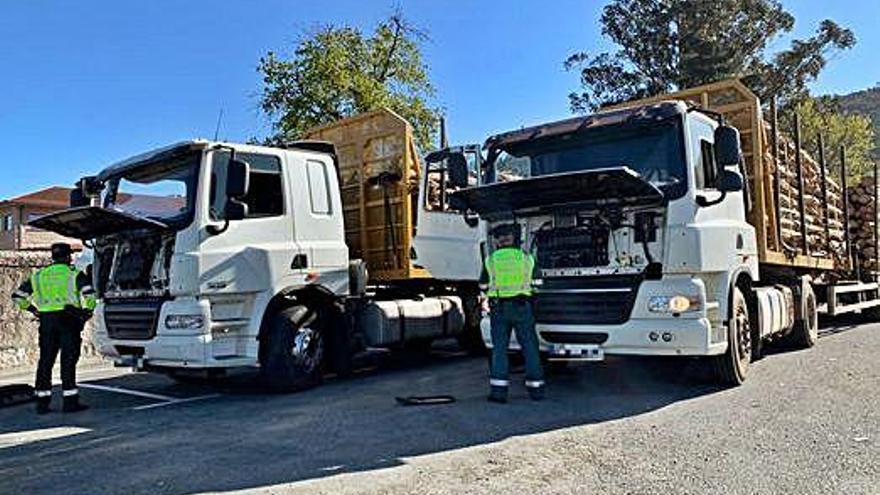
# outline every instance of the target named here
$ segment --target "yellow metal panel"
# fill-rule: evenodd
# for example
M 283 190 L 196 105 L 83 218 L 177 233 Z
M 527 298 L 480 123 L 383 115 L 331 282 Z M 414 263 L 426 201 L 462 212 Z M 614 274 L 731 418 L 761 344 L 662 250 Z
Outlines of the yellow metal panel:
M 371 281 L 391 281 L 426 277 L 426 271 L 414 269 L 409 258 L 414 224 L 412 207 L 421 175 L 421 168 L 414 144 L 411 127 L 407 121 L 387 108 L 348 118 L 307 132 L 306 138 L 333 142 L 337 149 L 347 243 L 352 257 L 366 261 Z M 399 178 L 383 188 L 374 181 L 383 173 Z M 386 210 L 386 193 L 389 208 Z

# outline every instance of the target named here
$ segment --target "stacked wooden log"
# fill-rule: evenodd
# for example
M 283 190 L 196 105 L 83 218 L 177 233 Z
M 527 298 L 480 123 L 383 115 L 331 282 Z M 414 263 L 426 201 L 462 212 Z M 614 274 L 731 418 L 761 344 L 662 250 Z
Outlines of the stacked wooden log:
M 876 194 L 874 176 L 867 176 L 857 184 L 849 188 L 850 237 L 855 265 L 865 274 L 878 269 L 876 262 L 877 247 L 876 243 L 875 230 L 878 218 L 875 208 L 875 198 Z
M 793 141 L 782 133 L 778 134 L 778 157 L 774 160 L 769 124 L 765 122 L 765 133 L 764 162 L 767 166 L 768 175 L 766 184 L 770 186 L 765 190 L 767 202 L 775 202 L 775 193 L 778 186 L 779 210 L 774 212 L 776 218 L 766 223 L 768 228 L 767 237 L 769 245 L 780 251 L 792 254 L 803 254 L 803 227 L 801 221 L 801 194 L 803 198 L 803 208 L 806 221 L 807 251 L 812 257 L 834 259 L 837 266 L 843 267 L 846 263 L 844 252 L 844 221 L 842 188 L 830 176 L 827 164 L 824 171 L 821 162 L 801 148 L 800 153 L 803 187 L 802 192 L 798 173 L 797 150 Z M 775 227 L 775 222 L 779 222 L 779 240 Z M 778 167 L 779 185 L 774 184 Z

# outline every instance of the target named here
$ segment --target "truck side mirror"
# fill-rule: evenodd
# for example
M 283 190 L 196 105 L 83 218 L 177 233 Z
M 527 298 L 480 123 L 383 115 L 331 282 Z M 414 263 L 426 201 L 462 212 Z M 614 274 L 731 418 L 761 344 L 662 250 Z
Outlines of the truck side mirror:
M 241 200 L 249 193 L 250 164 L 240 160 L 232 159 L 228 162 L 227 169 L 225 189 L 226 201 L 224 205 L 224 224 L 221 228 L 214 225 L 208 225 L 206 229 L 210 235 L 218 235 L 226 231 L 229 227 L 229 222 L 245 219 L 248 215 L 248 207 L 246 203 Z
M 720 196 L 712 200 L 707 199 L 704 195 L 697 195 L 696 202 L 698 206 L 703 207 L 713 206 L 722 202 L 726 197 L 728 193 L 740 191 L 744 190 L 744 181 L 740 173 L 730 170 L 722 169 L 716 183 L 716 186 L 720 193 Z
M 739 165 L 741 156 L 739 131 L 734 127 L 726 125 L 721 125 L 715 129 L 714 136 L 714 142 L 716 162 L 721 169 L 728 166 Z
M 725 193 L 742 191 L 744 187 L 743 177 L 737 172 L 730 170 L 723 170 L 717 180 L 717 187 L 720 192 Z
M 90 206 L 92 198 L 99 197 L 104 185 L 93 176 L 88 176 L 80 178 L 75 184 L 75 187 L 70 191 L 69 202 L 71 208 Z
M 234 198 L 230 198 L 226 200 L 224 215 L 225 220 L 230 221 L 242 220 L 248 216 L 248 208 L 247 204 Z
M 456 187 L 463 188 L 468 187 L 469 183 L 468 181 L 469 177 L 467 159 L 463 153 L 450 153 L 447 158 L 446 167 L 450 183 L 452 185 Z
M 250 165 L 247 162 L 233 159 L 229 161 L 227 170 L 226 187 L 225 191 L 227 198 L 232 198 L 239 199 L 247 195 L 249 190 Z
M 86 197 L 81 188 L 77 187 L 70 191 L 69 204 L 70 208 L 74 208 L 88 206 L 90 205 L 90 199 Z

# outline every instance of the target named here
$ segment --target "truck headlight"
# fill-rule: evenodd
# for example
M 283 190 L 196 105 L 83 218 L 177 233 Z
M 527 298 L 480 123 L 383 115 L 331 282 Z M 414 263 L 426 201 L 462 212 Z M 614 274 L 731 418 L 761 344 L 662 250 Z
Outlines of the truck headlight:
M 682 313 L 690 311 L 697 311 L 701 309 L 701 303 L 699 298 L 694 296 L 675 295 L 671 296 L 653 296 L 648 299 L 648 309 L 650 312 L 663 313 Z
M 165 322 L 165 327 L 171 329 L 196 329 L 204 327 L 204 317 L 201 315 L 173 315 L 166 316 Z

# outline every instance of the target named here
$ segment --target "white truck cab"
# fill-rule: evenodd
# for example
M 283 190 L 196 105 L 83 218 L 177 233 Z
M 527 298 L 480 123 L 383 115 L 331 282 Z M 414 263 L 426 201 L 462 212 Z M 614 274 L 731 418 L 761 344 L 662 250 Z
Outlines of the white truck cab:
M 718 364 L 720 381 L 741 383 L 751 357 L 753 332 L 748 311 L 756 312 L 754 300 L 774 308 L 759 337 L 792 329 L 791 292 L 780 288 L 758 289 L 759 269 L 755 227 L 748 223 L 739 135 L 733 127 L 720 126 L 714 115 L 691 108 L 677 100 L 612 110 L 498 135 L 487 140 L 486 184 L 457 193 L 456 199 L 491 225 L 515 221 L 521 228 L 523 247 L 537 257 L 534 279 L 536 325 L 542 350 L 552 360 L 601 360 L 605 354 L 636 355 L 709 356 Z M 490 346 L 488 317 L 482 321 L 482 334 Z
M 350 258 L 346 238 L 346 218 L 354 206 L 343 203 L 334 145 L 324 142 L 302 142 L 283 148 L 198 140 L 191 140 L 154 150 L 111 166 L 83 181 L 72 208 L 34 221 L 41 227 L 85 240 L 94 253 L 94 275 L 100 301 L 96 310 L 96 339 L 101 353 L 120 362 L 156 370 L 213 369 L 260 365 L 272 385 L 280 389 L 302 388 L 317 383 L 324 367 L 350 368 L 350 356 L 368 346 L 387 346 L 461 335 L 466 331 L 466 306 L 475 306 L 477 271 L 460 269 L 453 280 L 424 279 L 420 287 L 397 289 L 393 297 L 371 288 L 362 262 Z M 461 227 L 456 251 L 478 253 L 478 238 L 467 225 Z M 433 260 L 438 260 L 438 271 L 455 267 L 455 252 L 418 258 L 428 271 Z M 456 245 L 454 225 L 443 232 L 442 238 Z M 387 305 L 406 307 L 407 311 L 388 316 Z M 461 288 L 471 286 L 474 303 L 459 294 Z M 396 333 L 387 330 L 397 325 L 401 330 Z

